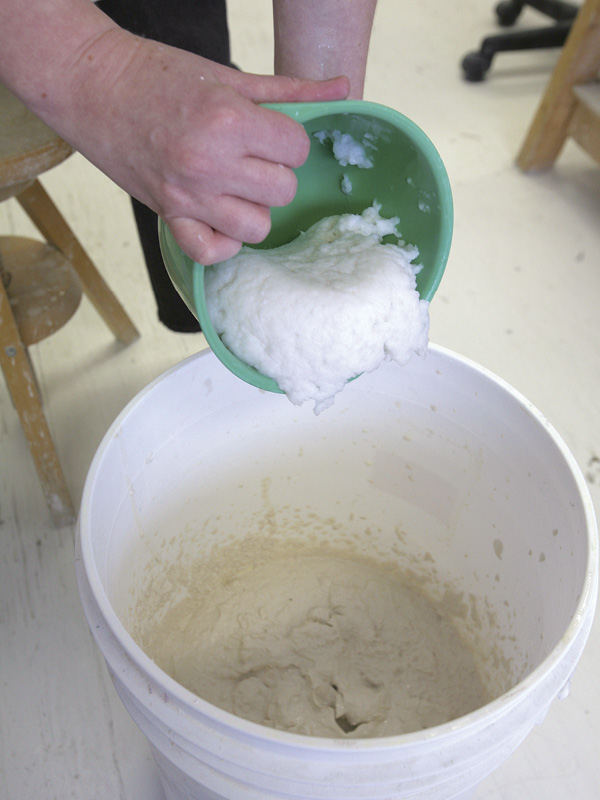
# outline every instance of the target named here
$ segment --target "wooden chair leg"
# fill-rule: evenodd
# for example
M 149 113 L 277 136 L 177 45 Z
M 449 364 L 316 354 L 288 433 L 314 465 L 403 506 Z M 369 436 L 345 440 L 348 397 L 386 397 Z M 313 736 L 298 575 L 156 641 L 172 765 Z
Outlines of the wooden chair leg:
M 569 36 L 563 48 L 555 69 L 517 158 L 517 165 L 524 171 L 548 169 L 554 163 L 568 135 L 573 115 L 579 103 L 572 87 L 595 80 L 600 66 L 600 0 L 586 0 L 579 11 Z
M 119 302 L 104 280 L 39 181 L 35 180 L 16 197 L 32 221 L 49 243 L 53 244 L 70 262 L 81 281 L 84 292 L 119 341 L 125 344 L 129 344 L 139 337 L 139 333 Z
M 13 315 L 5 288 L 0 280 L 0 365 L 4 373 L 9 391 L 29 445 L 45 498 L 53 519 L 57 525 L 62 526 L 74 523 L 75 513 L 63 473 L 43 410 L 35 376 L 31 367 L 27 351 L 22 341 Z

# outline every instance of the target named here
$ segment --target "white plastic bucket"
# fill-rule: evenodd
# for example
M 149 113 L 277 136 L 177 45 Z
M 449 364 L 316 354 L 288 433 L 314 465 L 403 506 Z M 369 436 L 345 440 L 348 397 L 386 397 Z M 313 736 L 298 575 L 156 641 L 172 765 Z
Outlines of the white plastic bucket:
M 542 721 L 552 701 L 565 692 L 589 633 L 597 595 L 597 531 L 591 501 L 583 478 L 567 448 L 546 420 L 519 394 L 485 370 L 441 348 L 432 347 L 426 359 L 415 358 L 406 368 L 388 365 L 347 385 L 331 409 L 316 418 L 309 407 L 294 408 L 283 396 L 261 392 L 234 378 L 210 353 L 195 356 L 166 373 L 138 395 L 114 422 L 97 451 L 85 485 L 79 522 L 77 573 L 84 610 L 122 701 L 151 744 L 168 800 L 233 800 L 338 798 L 342 800 L 409 798 L 436 800 L 465 797 L 520 744 L 533 725 Z M 376 739 L 325 739 L 282 732 L 240 719 L 201 700 L 162 672 L 127 633 L 142 574 L 173 558 L 202 553 L 209 537 L 201 532 L 221 527 L 235 537 L 266 526 L 285 530 L 291 510 L 338 522 L 345 531 L 360 535 L 366 520 L 371 534 L 363 539 L 365 552 L 383 553 L 417 572 L 435 567 L 439 590 L 464 599 L 466 611 L 456 621 L 496 666 L 497 680 L 507 686 L 493 702 L 457 720 L 421 732 Z

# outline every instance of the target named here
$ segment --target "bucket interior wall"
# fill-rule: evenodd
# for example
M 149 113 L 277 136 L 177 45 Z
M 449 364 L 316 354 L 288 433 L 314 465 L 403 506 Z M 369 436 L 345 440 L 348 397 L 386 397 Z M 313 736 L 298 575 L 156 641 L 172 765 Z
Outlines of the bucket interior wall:
M 254 535 L 316 539 L 395 561 L 453 613 L 458 627 L 475 646 L 485 678 L 502 693 L 528 674 L 559 643 L 574 613 L 586 570 L 586 546 L 574 547 L 576 537 L 586 538 L 585 520 L 572 474 L 539 419 L 532 416 L 525 402 L 507 394 L 485 375 L 432 350 L 424 362 L 419 359 L 403 368 L 390 365 L 349 385 L 330 409 L 316 418 L 309 407 L 295 408 L 285 397 L 263 393 L 238 381 L 209 357 L 197 356 L 152 386 L 136 402 L 136 414 L 126 414 L 99 457 L 103 461 L 92 496 L 91 516 L 111 535 L 94 537 L 95 558 L 101 583 L 126 629 L 135 630 L 135 606 L 148 580 L 156 579 L 173 559 L 192 560 L 232 538 Z

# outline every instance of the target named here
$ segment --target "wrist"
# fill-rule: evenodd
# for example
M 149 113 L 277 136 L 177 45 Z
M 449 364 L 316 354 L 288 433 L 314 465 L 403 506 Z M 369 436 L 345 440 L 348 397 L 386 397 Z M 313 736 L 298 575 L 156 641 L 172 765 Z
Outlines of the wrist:
M 321 80 L 345 74 L 350 81 L 350 98 L 362 98 L 369 43 L 376 4 L 374 0 L 279 0 L 274 0 L 275 74 Z

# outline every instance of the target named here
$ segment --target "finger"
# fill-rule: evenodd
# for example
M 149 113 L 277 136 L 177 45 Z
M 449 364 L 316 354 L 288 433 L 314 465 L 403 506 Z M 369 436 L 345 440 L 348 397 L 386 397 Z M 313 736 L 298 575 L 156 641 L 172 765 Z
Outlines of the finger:
M 238 168 L 235 175 L 225 176 L 219 181 L 190 181 L 166 202 L 152 204 L 154 209 L 165 221 L 173 219 L 200 220 L 231 238 L 249 242 L 262 241 L 270 231 L 270 208 L 286 206 L 293 201 L 297 191 L 298 181 L 294 171 L 282 165 L 248 157 L 238 160 Z
M 306 80 L 284 76 L 259 75 L 247 73 L 238 72 L 234 76 L 228 73 L 226 82 L 243 95 L 257 103 L 292 102 L 316 102 L 345 99 L 350 91 L 350 83 L 347 77 L 340 76 L 323 81 Z
M 166 220 L 173 235 L 178 244 L 185 253 L 196 262 L 207 266 L 231 258 L 239 252 L 242 243 L 223 234 L 201 221 L 181 217 Z
M 310 149 L 310 140 L 303 126 L 285 114 L 270 109 L 254 106 L 252 126 L 248 128 L 245 140 L 248 155 L 270 162 L 279 163 L 287 167 L 294 168 L 300 167 L 307 159 Z
M 230 181 L 228 188 L 223 189 L 226 193 L 265 207 L 280 207 L 289 204 L 293 199 L 297 190 L 297 178 L 293 170 L 280 163 L 273 163 L 259 158 L 247 157 L 240 161 L 238 170 L 234 180 Z
M 341 99 L 348 94 L 349 84 L 346 78 L 336 78 L 329 81 L 308 81 L 279 76 L 261 76 L 238 73 L 230 85 L 237 81 L 236 91 L 253 101 L 250 105 L 253 111 L 246 107 L 244 111 L 246 126 L 239 128 L 243 133 L 248 155 L 283 164 L 296 169 L 304 163 L 310 150 L 310 140 L 302 125 L 288 116 L 274 110 L 255 105 L 262 102 L 298 101 L 303 99 L 310 100 Z
M 231 239 L 249 243 L 257 243 L 263 241 L 270 231 L 271 225 L 270 208 L 233 196 L 222 195 L 213 197 L 210 205 L 203 204 L 192 216 L 200 219 L 207 225 Z

